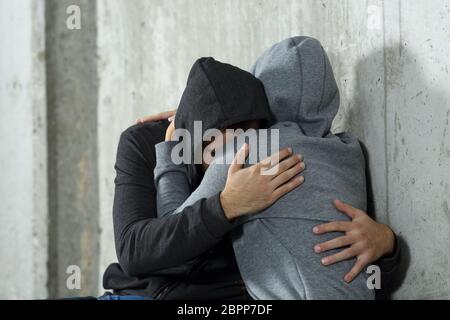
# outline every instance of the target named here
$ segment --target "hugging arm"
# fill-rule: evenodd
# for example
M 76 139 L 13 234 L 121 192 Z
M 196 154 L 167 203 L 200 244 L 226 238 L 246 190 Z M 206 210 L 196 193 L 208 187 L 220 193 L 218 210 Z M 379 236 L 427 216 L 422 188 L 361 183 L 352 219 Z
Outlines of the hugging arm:
M 376 222 L 364 212 L 349 205 L 336 200 L 334 204 L 338 210 L 347 215 L 352 220 L 348 222 L 332 222 L 316 226 L 313 230 L 315 234 L 321 234 L 339 231 L 345 235 L 317 245 L 313 249 L 318 253 L 325 252 L 333 249 L 342 248 L 342 250 L 321 260 L 324 265 L 331 265 L 340 261 L 356 257 L 357 261 L 351 270 L 346 274 L 344 279 L 348 282 L 352 281 L 365 267 L 372 263 L 379 266 L 381 271 L 381 290 L 376 294 L 383 297 L 387 294 L 387 290 L 400 262 L 400 247 L 393 231 L 386 225 Z
M 173 147 L 180 142 L 174 141 L 164 141 L 155 145 L 156 159 L 156 166 L 154 172 L 157 197 L 157 211 L 159 218 L 173 213 L 180 207 L 193 191 L 188 178 L 187 164 L 175 164 L 171 158 L 171 152 Z
M 155 164 L 155 153 L 154 145 L 163 140 L 165 127 L 163 123 L 151 123 L 132 127 L 121 135 L 117 154 L 116 167 L 115 192 L 113 212 L 115 243 L 118 259 L 123 270 L 130 276 L 137 276 L 160 270 L 178 266 L 197 257 L 211 248 L 220 241 L 222 237 L 232 229 L 232 225 L 225 217 L 220 202 L 219 194 L 198 201 L 190 207 L 184 209 L 182 214 L 158 218 L 156 211 L 156 193 L 153 177 L 153 171 Z
M 249 146 L 245 143 L 236 154 L 229 169 L 224 189 L 219 194 L 220 204 L 225 217 L 229 221 L 242 215 L 256 213 L 268 207 L 284 195 L 303 183 L 304 178 L 300 176 L 295 177 L 305 169 L 302 156 L 292 154 L 292 148 L 286 148 L 254 165 L 249 168 L 242 168 L 249 151 Z M 180 142 L 174 140 L 175 124 L 174 117 L 177 110 L 172 110 L 154 115 L 144 117 L 137 120 L 138 125 L 169 118 L 170 123 L 166 130 L 164 142 L 155 145 L 157 161 L 154 174 L 157 197 L 157 216 L 165 216 L 175 212 L 189 197 L 194 190 L 189 180 L 186 164 L 174 164 L 171 158 L 172 148 Z M 260 173 L 266 169 L 268 163 L 279 169 L 273 174 L 264 174 L 262 178 Z

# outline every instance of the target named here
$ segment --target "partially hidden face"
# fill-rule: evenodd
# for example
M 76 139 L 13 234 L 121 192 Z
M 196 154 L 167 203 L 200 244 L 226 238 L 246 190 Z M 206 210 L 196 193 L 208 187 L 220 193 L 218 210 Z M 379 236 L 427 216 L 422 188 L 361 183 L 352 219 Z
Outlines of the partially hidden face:
M 231 141 L 235 136 L 233 133 L 234 130 L 241 130 L 245 131 L 251 129 L 259 129 L 264 127 L 264 120 L 249 120 L 232 125 L 225 128 L 218 129 L 223 133 L 219 136 L 215 136 L 211 141 L 203 141 L 203 148 L 202 167 L 203 171 L 206 171 L 210 164 L 214 159 L 217 150 L 222 149 L 224 145 Z

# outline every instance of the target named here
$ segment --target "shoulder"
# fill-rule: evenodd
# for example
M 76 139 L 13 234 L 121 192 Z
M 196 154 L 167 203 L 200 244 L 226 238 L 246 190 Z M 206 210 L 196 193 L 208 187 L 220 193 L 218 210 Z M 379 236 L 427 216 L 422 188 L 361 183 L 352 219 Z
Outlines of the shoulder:
M 166 121 L 159 121 L 157 122 L 153 122 L 141 124 L 137 124 L 132 126 L 128 128 L 120 134 L 119 150 L 125 148 L 133 147 L 141 149 L 142 148 L 147 149 L 149 148 L 153 150 L 155 145 L 156 144 L 164 140 L 166 130 L 169 123 Z
M 153 145 L 160 142 L 164 140 L 165 132 L 168 125 L 168 121 L 160 121 L 156 122 L 152 122 L 143 124 L 138 124 L 131 126 L 122 132 L 120 140 L 126 142 L 142 142 L 147 141 Z
M 168 121 L 159 121 L 161 122 L 156 122 L 134 125 L 128 128 L 124 131 L 121 134 L 117 150 L 117 158 L 116 164 L 123 166 L 129 164 L 135 165 L 141 161 L 148 162 L 154 165 L 155 159 L 155 144 L 156 144 L 164 140 L 165 132 L 168 125 Z

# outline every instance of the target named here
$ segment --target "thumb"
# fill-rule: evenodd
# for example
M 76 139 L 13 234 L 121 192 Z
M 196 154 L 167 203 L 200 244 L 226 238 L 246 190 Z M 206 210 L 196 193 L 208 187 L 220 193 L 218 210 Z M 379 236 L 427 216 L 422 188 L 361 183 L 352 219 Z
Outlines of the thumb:
M 232 173 L 236 172 L 242 168 L 248 155 L 249 151 L 249 145 L 245 142 L 242 147 L 239 149 L 230 165 L 229 172 Z

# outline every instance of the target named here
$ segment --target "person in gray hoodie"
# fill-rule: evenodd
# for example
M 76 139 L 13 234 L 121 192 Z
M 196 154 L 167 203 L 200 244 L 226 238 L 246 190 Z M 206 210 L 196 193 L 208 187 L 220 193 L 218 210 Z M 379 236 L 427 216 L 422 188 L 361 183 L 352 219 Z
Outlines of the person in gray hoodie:
M 303 174 L 305 178 L 303 185 L 287 194 L 268 208 L 257 214 L 244 216 L 233 221 L 240 226 L 232 231 L 233 247 L 240 272 L 250 295 L 255 299 L 373 299 L 376 294 L 367 286 L 365 273 L 361 273 L 350 283 L 344 282 L 342 276 L 353 266 L 354 258 L 329 266 L 323 266 L 312 248 L 317 240 L 323 242 L 334 238 L 341 233 L 330 233 L 319 236 L 312 234 L 313 227 L 321 223 L 348 219 L 333 206 L 333 199 L 340 199 L 356 208 L 366 211 L 365 160 L 358 140 L 350 134 L 344 133 L 335 135 L 330 131 L 332 122 L 339 108 L 339 92 L 329 60 L 319 41 L 308 37 L 294 37 L 283 41 L 270 48 L 258 59 L 251 72 L 262 81 L 275 122 L 270 128 L 269 135 L 272 131 L 279 135 L 279 145 L 272 145 L 270 141 L 258 139 L 258 145 L 250 145 L 250 150 L 266 145 L 272 155 L 278 148 L 291 147 L 294 153 L 304 155 L 307 168 Z M 157 145 L 157 164 L 154 177 L 158 187 L 158 215 L 177 214 L 185 207 L 224 189 L 230 160 L 234 155 L 234 148 L 226 147 L 224 153 L 214 159 L 205 172 L 200 184 L 192 193 L 170 194 L 170 204 L 160 200 L 168 198 L 167 193 L 171 186 L 180 184 L 179 177 L 174 180 L 174 176 L 169 174 L 170 168 L 168 154 Z M 244 139 L 236 139 L 231 142 L 239 148 Z

